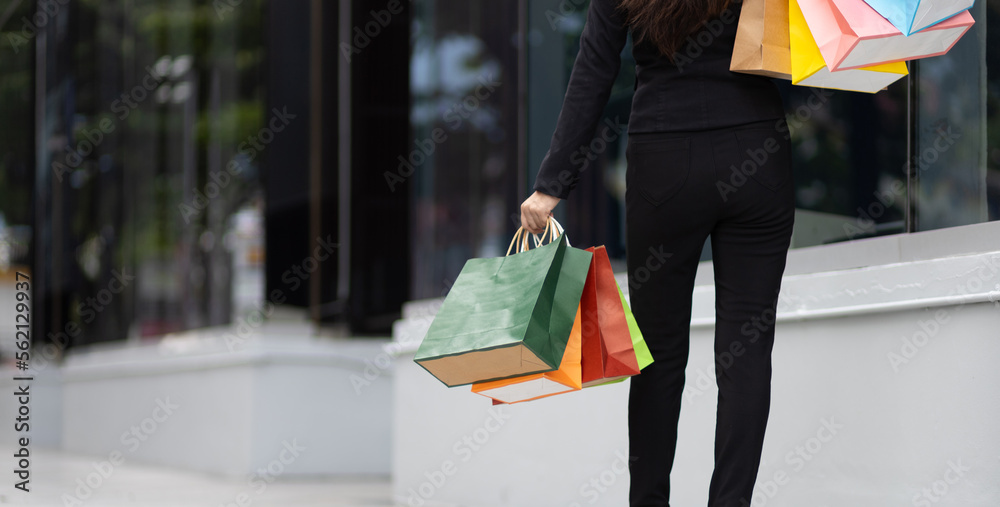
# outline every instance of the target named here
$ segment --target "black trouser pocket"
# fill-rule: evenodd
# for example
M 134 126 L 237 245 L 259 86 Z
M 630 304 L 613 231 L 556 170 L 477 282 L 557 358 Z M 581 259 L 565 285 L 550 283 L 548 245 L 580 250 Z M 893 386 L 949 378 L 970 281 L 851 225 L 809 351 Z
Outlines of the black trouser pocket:
M 740 150 L 741 162 L 737 170 L 741 173 L 750 177 L 766 188 L 776 190 L 789 182 L 791 178 L 791 169 L 787 143 L 781 134 L 773 127 L 756 127 L 747 129 L 735 131 Z
M 635 189 L 654 207 L 666 202 L 680 191 L 687 179 L 690 169 L 690 138 L 675 138 L 651 141 L 630 142 L 628 149 L 629 166 L 628 171 L 630 177 L 627 186 Z

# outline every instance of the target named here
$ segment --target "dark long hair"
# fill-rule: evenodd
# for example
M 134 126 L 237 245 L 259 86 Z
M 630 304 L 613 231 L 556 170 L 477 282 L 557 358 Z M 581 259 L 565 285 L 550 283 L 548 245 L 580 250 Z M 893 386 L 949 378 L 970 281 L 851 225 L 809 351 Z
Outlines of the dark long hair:
M 728 7 L 731 0 L 621 0 L 619 8 L 625 12 L 627 21 L 631 28 L 636 43 L 649 42 L 663 54 L 671 59 L 681 47 L 685 39 L 693 33 L 705 22 L 720 15 Z

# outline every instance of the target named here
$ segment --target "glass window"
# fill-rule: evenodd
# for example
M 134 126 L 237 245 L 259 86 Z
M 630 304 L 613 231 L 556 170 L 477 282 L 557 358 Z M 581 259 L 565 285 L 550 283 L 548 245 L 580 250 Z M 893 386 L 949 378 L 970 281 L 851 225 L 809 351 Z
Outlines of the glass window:
M 785 103 L 787 124 L 792 140 L 797 212 L 791 247 L 803 247 L 905 232 L 907 121 L 907 84 L 905 78 L 876 94 L 870 94 L 793 86 L 787 81 L 777 80 Z
M 34 91 L 33 44 L 30 39 L 31 18 L 34 13 L 31 1 L 17 4 L 11 4 L 3 9 L 0 27 L 0 94 L 0 139 L 0 276 L 11 269 L 24 269 L 30 264 L 29 249 L 31 234 L 30 228 L 33 200 L 32 194 L 34 174 Z
M 452 283 L 468 258 L 503 256 L 513 231 L 509 217 L 517 211 L 520 203 L 516 170 L 518 163 L 518 52 L 515 36 L 518 24 L 517 3 L 479 0 L 429 0 L 414 3 L 411 74 L 413 140 L 410 153 L 399 155 L 400 174 L 413 176 L 397 184 L 412 194 L 413 298 L 440 297 Z
M 916 230 L 929 230 L 984 222 L 1000 219 L 1000 89 L 1000 81 L 996 78 L 1000 67 L 1000 39 L 996 33 L 1000 28 L 1000 0 L 978 1 L 971 10 L 976 23 L 947 55 L 920 61 L 917 67 L 917 81 L 916 148 L 911 155 L 911 173 L 917 188 L 915 203 Z
M 247 1 L 232 9 L 216 9 L 201 1 L 162 2 L 143 0 L 112 2 L 72 2 L 60 8 L 43 32 L 48 41 L 38 63 L 45 69 L 37 195 L 45 214 L 36 218 L 44 228 L 39 259 L 45 267 L 44 303 L 54 333 L 66 333 L 73 344 L 154 335 L 197 327 L 224 324 L 251 299 L 262 302 L 261 195 L 257 174 L 258 157 L 268 141 L 259 137 L 264 120 L 261 66 L 263 62 L 261 1 Z
M 33 45 L 30 40 L 30 31 L 24 31 L 33 13 L 33 2 L 7 3 L 0 11 L 0 120 L 0 173 L 0 296 L 6 307 L 0 311 L 4 315 L 5 325 L 0 326 L 0 360 L 13 359 L 18 351 L 15 315 L 15 296 L 19 280 L 18 273 L 33 278 L 31 257 L 34 167 L 34 88 Z

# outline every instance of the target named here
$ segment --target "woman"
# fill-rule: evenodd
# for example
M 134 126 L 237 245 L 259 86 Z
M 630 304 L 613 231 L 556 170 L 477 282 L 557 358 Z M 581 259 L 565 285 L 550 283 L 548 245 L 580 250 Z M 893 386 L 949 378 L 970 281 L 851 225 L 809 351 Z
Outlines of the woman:
M 581 172 L 570 155 L 590 145 L 620 66 L 620 55 L 630 29 L 633 33 L 637 80 L 629 125 L 626 207 L 628 276 L 643 268 L 651 273 L 647 280 L 629 280 L 632 308 L 656 361 L 631 381 L 629 408 L 631 506 L 667 506 L 689 343 L 692 294 L 696 270 L 706 238 L 711 238 L 716 289 L 715 364 L 719 390 L 715 447 L 715 467 L 709 491 L 709 507 L 750 506 L 769 411 L 773 317 L 793 225 L 794 203 L 787 131 L 778 127 L 785 111 L 775 85 L 767 78 L 729 72 L 741 3 L 724 0 L 592 0 L 562 110 L 549 150 L 539 170 L 533 194 L 521 205 L 523 227 L 540 232 L 554 207 L 569 194 Z

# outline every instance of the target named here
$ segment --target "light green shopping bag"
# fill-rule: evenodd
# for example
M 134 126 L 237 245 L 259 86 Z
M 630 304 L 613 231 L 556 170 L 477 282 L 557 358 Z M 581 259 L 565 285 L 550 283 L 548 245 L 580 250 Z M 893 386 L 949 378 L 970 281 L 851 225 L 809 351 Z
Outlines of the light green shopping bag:
M 645 368 L 654 362 L 652 355 L 648 347 L 636 322 L 635 318 L 623 293 L 619 287 L 619 292 L 633 344 L 633 348 L 635 351 L 637 360 L 640 370 Z
M 640 371 L 654 362 L 653 358 L 635 320 L 634 316 L 619 285 L 618 290 L 632 342 L 633 348 Z M 592 385 L 587 387 L 594 387 L 615 384 L 623 382 L 626 378 L 620 378 Z
M 468 260 L 431 325 L 415 356 L 415 361 L 449 387 L 556 370 L 559 366 L 573 325 L 591 260 L 592 253 L 569 247 L 564 234 L 548 244 L 506 257 Z

